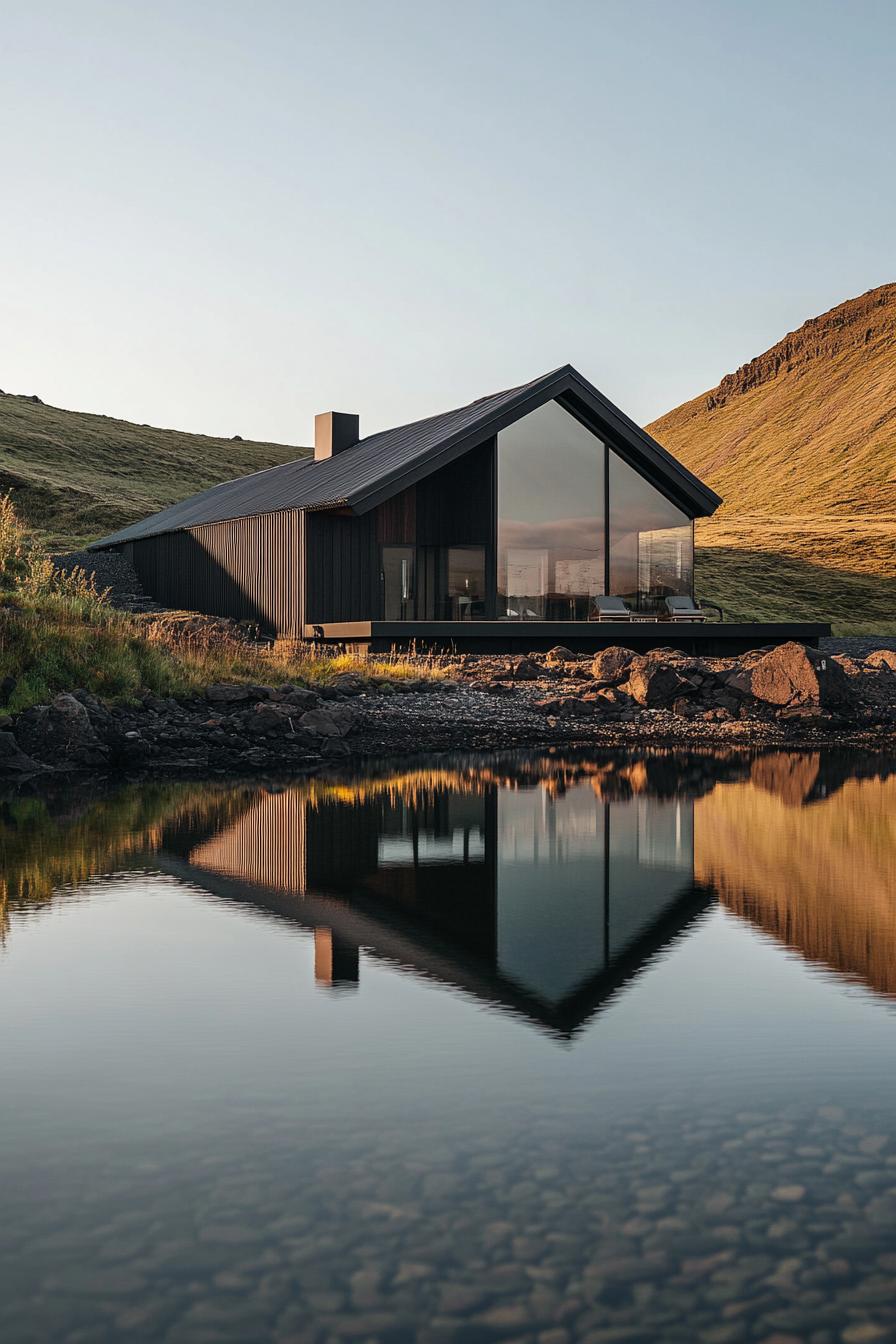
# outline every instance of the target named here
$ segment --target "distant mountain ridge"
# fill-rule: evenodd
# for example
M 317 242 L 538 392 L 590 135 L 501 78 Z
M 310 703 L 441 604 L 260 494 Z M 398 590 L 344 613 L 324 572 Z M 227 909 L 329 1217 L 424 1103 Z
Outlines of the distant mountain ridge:
M 809 320 L 769 349 L 722 379 L 718 385 L 648 425 L 649 432 L 724 497 L 726 513 L 766 511 L 778 514 L 896 510 L 896 285 L 887 283 Z

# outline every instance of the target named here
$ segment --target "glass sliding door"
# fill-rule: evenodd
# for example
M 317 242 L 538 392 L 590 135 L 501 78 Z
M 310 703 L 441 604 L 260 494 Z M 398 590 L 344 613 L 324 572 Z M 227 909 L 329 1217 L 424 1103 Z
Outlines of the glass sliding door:
M 485 559 L 485 548 L 480 546 L 454 546 L 446 548 L 446 586 L 443 618 L 457 621 L 482 619 L 485 614 L 486 588 Z
M 593 598 L 604 591 L 604 444 L 556 402 L 549 402 L 497 435 L 498 518 L 497 523 L 498 571 L 498 618 L 512 620 L 587 620 L 592 613 Z
M 664 613 L 664 599 L 668 596 L 693 594 L 693 522 L 614 452 L 609 450 L 609 592 L 624 599 L 634 610 Z
M 385 620 L 411 620 L 415 619 L 416 591 L 416 547 L 404 545 L 385 545 L 382 549 L 383 611 Z
M 484 546 L 432 546 L 384 545 L 382 549 L 383 613 L 385 620 L 441 620 L 460 621 L 477 620 L 484 618 L 486 593 L 485 550 Z

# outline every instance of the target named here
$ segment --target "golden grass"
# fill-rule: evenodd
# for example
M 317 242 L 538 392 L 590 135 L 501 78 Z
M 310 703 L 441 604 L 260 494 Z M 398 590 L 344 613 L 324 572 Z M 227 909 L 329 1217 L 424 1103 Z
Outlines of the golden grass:
M 311 449 L 286 445 L 219 438 L 135 424 L 105 416 L 66 410 L 33 402 L 27 397 L 0 394 L 0 489 L 13 491 L 18 511 L 53 550 L 70 549 L 145 516 L 210 485 L 309 454 Z
M 870 516 L 809 514 L 803 515 L 746 514 L 738 516 L 722 510 L 714 519 L 700 520 L 696 529 L 697 590 L 701 597 L 721 604 L 729 620 L 806 620 L 831 621 L 835 634 L 896 634 L 896 513 Z
M 0 680 L 8 679 L 14 685 L 5 707 L 11 713 L 48 700 L 60 692 L 83 689 L 109 700 L 132 699 L 145 690 L 164 696 L 190 695 L 215 682 L 321 685 L 350 670 L 372 683 L 445 676 L 445 669 L 437 662 L 398 656 L 361 661 L 348 655 L 330 655 L 310 645 L 269 645 L 251 640 L 230 623 L 190 613 L 168 613 L 163 616 L 133 615 L 111 607 L 107 593 L 98 591 L 92 578 L 79 569 L 66 574 L 54 568 L 34 535 L 19 520 L 8 496 L 0 496 Z
M 648 426 L 649 432 L 722 496 L 726 503 L 714 519 L 697 521 L 697 588 L 702 597 L 719 602 L 732 618 L 831 620 L 836 633 L 896 633 L 896 285 L 886 285 L 814 319 L 714 389 L 682 405 Z
M 759 760 L 751 782 L 719 785 L 694 804 L 695 878 L 714 887 L 725 904 L 813 962 L 823 963 L 886 994 L 896 994 L 896 890 L 893 883 L 893 857 L 896 852 L 896 779 L 847 780 L 839 791 L 824 799 L 803 806 L 786 773 L 776 781 L 768 779 L 769 762 Z M 812 758 L 795 758 L 805 766 Z
M 648 431 L 721 495 L 734 513 L 807 514 L 896 514 L 896 285 L 889 285 L 872 295 L 852 300 L 802 328 L 756 361 L 769 366 L 759 385 L 724 397 L 724 382 L 711 394 L 702 394 L 652 423 Z M 722 404 L 710 408 L 709 399 L 722 394 Z

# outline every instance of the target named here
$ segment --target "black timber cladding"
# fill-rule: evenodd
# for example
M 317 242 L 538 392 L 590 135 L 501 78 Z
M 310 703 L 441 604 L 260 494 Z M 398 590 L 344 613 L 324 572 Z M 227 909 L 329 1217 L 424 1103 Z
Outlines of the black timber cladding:
M 252 620 L 267 631 L 300 636 L 304 619 L 303 600 L 303 515 L 298 511 L 287 511 L 152 536 L 125 548 L 144 589 L 158 601 L 173 608 L 185 608 L 239 620 Z
M 350 513 L 312 512 L 305 514 L 306 623 L 314 623 L 325 619 L 358 620 L 380 610 L 379 564 L 376 548 L 376 521 L 374 513 L 358 516 Z M 340 613 L 334 618 L 329 617 L 331 612 Z
M 347 511 L 311 511 L 305 514 L 306 582 L 306 625 L 322 621 L 354 621 L 379 616 L 382 604 L 380 545 L 400 543 L 422 547 L 480 544 L 493 562 L 495 543 L 494 440 L 489 440 L 464 457 L 387 500 L 369 513 L 357 515 Z
M 308 510 L 347 507 L 362 514 L 445 465 L 546 402 L 555 398 L 599 435 L 607 437 L 617 452 L 691 517 L 712 513 L 722 500 L 569 365 L 528 383 L 478 400 L 470 405 L 373 435 L 323 461 L 301 459 L 216 486 L 92 544 L 100 548 L 207 523 L 294 508 Z

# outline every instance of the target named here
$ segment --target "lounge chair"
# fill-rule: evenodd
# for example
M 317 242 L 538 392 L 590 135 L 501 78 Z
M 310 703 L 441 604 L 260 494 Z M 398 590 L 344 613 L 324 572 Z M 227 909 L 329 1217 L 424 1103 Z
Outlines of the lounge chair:
M 692 622 L 704 622 L 707 618 L 707 613 L 695 603 L 692 597 L 683 595 L 665 597 L 665 606 L 670 617 L 673 621 Z
M 621 597 L 600 595 L 593 598 L 595 617 L 598 621 L 629 621 L 633 620 L 633 614 Z

